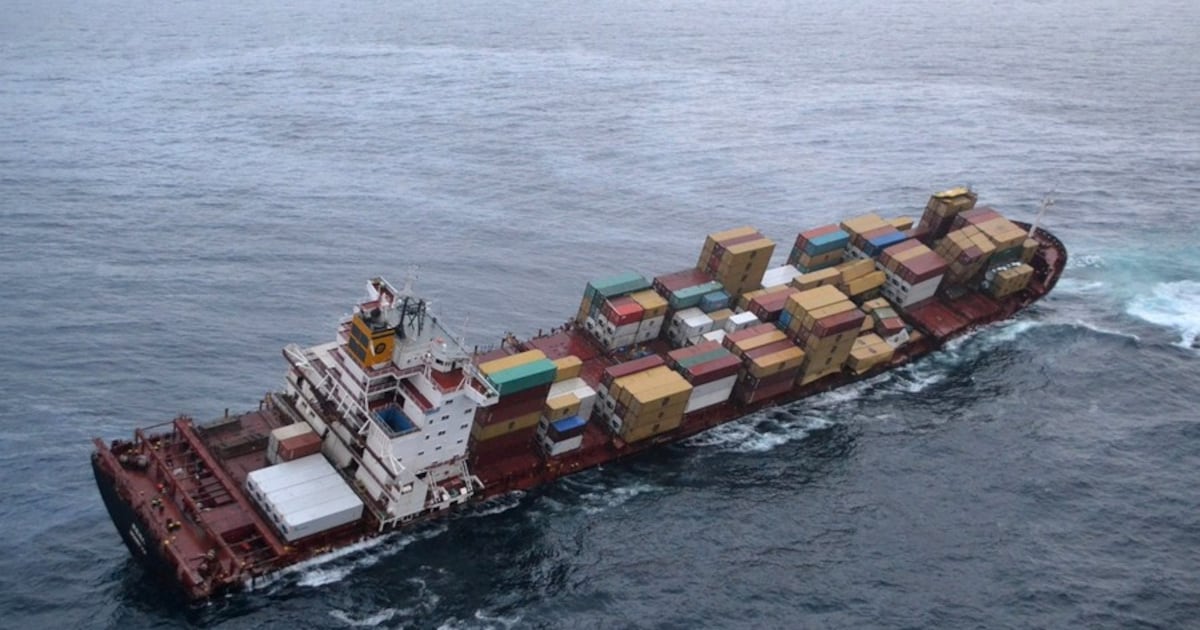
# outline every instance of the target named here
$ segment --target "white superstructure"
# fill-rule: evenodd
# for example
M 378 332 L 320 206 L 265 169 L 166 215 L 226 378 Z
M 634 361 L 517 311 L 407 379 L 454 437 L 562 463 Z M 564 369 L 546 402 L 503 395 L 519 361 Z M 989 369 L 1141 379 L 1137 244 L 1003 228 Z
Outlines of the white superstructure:
M 322 452 L 343 476 L 350 479 L 380 522 L 381 528 L 465 501 L 481 486 L 466 464 L 467 444 L 476 409 L 496 403 L 499 393 L 477 373 L 468 353 L 428 309 L 428 303 L 406 289 L 400 292 L 380 277 L 368 284 L 369 297 L 340 325 L 337 340 L 305 349 L 290 344 L 283 352 L 290 364 L 287 388 L 301 417 L 322 437 Z

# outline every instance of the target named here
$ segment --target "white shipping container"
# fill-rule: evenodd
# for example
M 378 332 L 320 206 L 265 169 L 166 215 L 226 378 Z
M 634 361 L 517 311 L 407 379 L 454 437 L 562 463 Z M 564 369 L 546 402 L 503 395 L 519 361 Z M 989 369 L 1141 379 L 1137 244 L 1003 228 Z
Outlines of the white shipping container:
M 286 540 L 293 541 L 361 518 L 363 502 L 327 460 L 320 453 L 306 457 L 251 472 L 247 477 L 247 485 L 251 490 L 251 496 L 276 524 Z
M 543 447 L 550 456 L 556 456 L 578 449 L 582 444 L 583 435 L 579 435 L 559 442 L 554 442 L 547 438 L 543 441 Z
M 708 383 L 694 387 L 684 411 L 688 413 L 729 400 L 737 380 L 737 374 Z
M 884 339 L 894 349 L 901 347 L 909 341 L 910 337 L 908 330 L 906 329 Z
M 599 396 L 598 392 L 591 387 L 581 378 L 576 377 L 555 383 L 551 387 L 547 399 L 549 399 L 568 394 L 573 394 L 580 400 L 580 408 L 578 415 L 585 420 L 589 418 Z
M 722 329 L 720 330 L 714 330 L 704 334 L 702 337 L 705 341 L 715 341 L 719 343 L 722 343 L 727 333 Z
M 333 468 L 322 454 L 318 453 L 294 460 L 273 465 L 251 472 L 247 476 L 247 485 L 260 491 L 266 493 L 295 485 L 302 484 L 325 475 Z
M 764 288 L 770 288 L 787 285 L 796 277 L 802 274 L 794 265 L 784 265 L 783 266 L 767 269 L 764 273 L 761 285 Z
M 724 330 L 728 333 L 732 333 L 749 327 L 759 323 L 757 316 L 749 312 L 741 312 L 733 315 L 726 321 Z

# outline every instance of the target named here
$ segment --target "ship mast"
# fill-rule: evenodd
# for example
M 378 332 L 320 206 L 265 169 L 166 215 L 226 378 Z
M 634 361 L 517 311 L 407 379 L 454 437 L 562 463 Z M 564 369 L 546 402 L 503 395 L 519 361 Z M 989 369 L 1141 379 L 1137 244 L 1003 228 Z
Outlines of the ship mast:
M 1052 192 L 1043 197 L 1038 213 L 1030 228 L 1028 235 L 1029 238 L 1033 238 L 1036 231 L 1049 208 L 1055 204 L 1052 194 Z

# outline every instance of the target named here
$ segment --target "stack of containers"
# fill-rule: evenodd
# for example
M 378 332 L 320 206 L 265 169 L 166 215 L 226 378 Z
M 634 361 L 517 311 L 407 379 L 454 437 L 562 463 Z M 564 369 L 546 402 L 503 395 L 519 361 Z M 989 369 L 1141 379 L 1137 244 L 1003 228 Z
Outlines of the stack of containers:
M 886 275 L 881 271 L 877 270 L 874 261 L 869 259 L 862 259 L 851 262 L 845 263 L 834 268 L 840 272 L 840 277 L 834 286 L 857 302 L 861 302 L 875 297 L 886 280 Z
M 658 337 L 665 319 L 668 302 L 652 290 L 647 289 L 624 296 L 613 297 L 605 299 L 599 312 L 588 320 L 588 328 L 605 349 L 611 350 L 653 340 Z
M 845 362 L 862 327 L 865 316 L 845 294 L 833 287 L 825 286 L 798 293 L 792 296 L 785 310 L 789 314 L 788 330 L 797 345 L 805 351 L 806 355 L 799 382 L 803 385 L 840 371 Z
M 615 403 L 608 423 L 614 434 L 627 442 L 635 442 L 677 428 L 681 423 L 693 387 L 678 373 L 664 365 L 614 379 L 609 388 L 609 396 Z
M 694 343 L 707 333 L 713 330 L 714 323 L 711 317 L 698 308 L 693 307 L 676 312 L 672 318 L 668 333 L 668 339 L 673 347 L 682 347 Z
M 635 301 L 643 308 L 644 314 L 634 339 L 638 343 L 645 343 L 658 337 L 665 322 L 668 306 L 667 300 L 652 289 L 629 294 L 629 298 Z
M 777 321 L 788 299 L 796 290 L 785 286 L 786 290 L 767 293 L 757 296 L 750 301 L 747 310 L 755 315 L 760 322 L 773 322 Z
M 774 250 L 774 243 L 753 228 L 748 226 L 708 235 L 697 264 L 698 269 L 710 274 L 719 282 L 730 295 L 740 295 L 750 290 L 754 290 L 761 286 L 762 280 Z
M 907 341 L 907 326 L 902 318 L 898 314 L 890 302 L 883 298 L 879 298 L 862 303 L 862 310 L 868 315 L 872 325 L 872 330 L 890 344 L 893 348 L 898 347 Z
M 778 267 L 767 269 L 763 276 L 761 284 L 761 289 L 768 289 L 787 286 L 794 278 L 804 273 L 792 264 L 788 264 Z M 837 252 L 841 252 L 840 247 Z
M 692 385 L 693 389 L 685 409 L 685 414 L 724 402 L 729 399 L 735 385 L 741 361 L 718 342 L 714 341 L 705 341 L 690 347 L 668 352 L 667 365 L 678 372 Z
M 628 272 L 602 279 L 594 280 L 588 283 L 575 321 L 581 325 L 585 325 L 590 318 L 594 317 L 602 306 L 604 301 L 609 298 L 622 296 L 650 288 L 650 283 L 642 276 L 634 272 Z
M 876 265 L 887 275 L 887 280 L 881 290 L 884 297 L 897 306 L 905 310 L 917 307 L 933 299 L 947 271 L 947 263 L 942 257 L 917 240 L 913 239 L 886 248 Z
M 664 365 L 664 359 L 659 355 L 653 354 L 638 359 L 614 365 L 606 368 L 602 374 L 596 393 L 597 406 L 600 417 L 607 420 L 612 416 L 616 401 L 610 394 L 610 389 L 616 379 L 635 374 L 647 370 Z
M 481 442 L 531 428 L 537 424 L 556 374 L 556 365 L 539 350 L 532 350 L 479 364 L 479 370 L 498 390 L 500 398 L 497 404 L 477 410 L 472 433 L 474 440 Z
M 997 298 L 1003 298 L 1023 290 L 1027 287 L 1034 273 L 1033 267 L 1023 263 L 1014 263 L 1007 266 L 989 270 L 985 276 L 984 287 L 993 296 Z
M 552 457 L 577 449 L 581 444 L 587 421 L 593 410 L 597 396 L 595 391 L 576 375 L 572 377 L 556 381 L 549 389 L 538 426 L 537 437 L 546 454 Z
M 936 243 L 936 252 L 947 261 L 946 283 L 951 286 L 967 285 L 984 270 L 995 251 L 995 244 L 975 226 L 968 225 L 962 228 L 951 231 L 941 240 Z
M 850 239 L 850 235 L 836 225 L 832 224 L 801 232 L 797 237 L 793 248 L 788 259 L 788 264 L 793 265 L 801 272 L 805 273 L 829 267 L 842 262 L 844 250 Z
M 578 416 L 571 416 L 548 423 L 544 428 L 539 424 L 538 442 L 542 447 L 544 453 L 549 457 L 555 457 L 576 450 L 582 446 L 583 437 L 586 429 L 586 421 Z
M 708 295 L 722 290 L 722 285 L 701 269 L 688 269 L 654 278 L 653 287 L 660 295 L 667 299 L 670 310 L 677 311 L 700 306 L 703 299 Z
M 997 211 L 988 207 L 984 207 L 961 213 L 954 219 L 953 228 L 962 228 L 973 226 L 986 236 L 995 246 L 995 251 L 989 259 L 989 266 L 1006 265 L 1021 260 L 1026 238 L 1026 232 L 1005 218 Z
M 841 223 L 843 230 L 851 234 L 850 243 L 845 247 L 846 259 L 860 259 L 877 258 L 884 249 L 908 238 L 904 233 L 897 229 L 888 221 L 876 214 L 870 213 L 847 220 Z
M 927 242 L 944 237 L 952 228 L 953 219 L 959 214 L 973 209 L 978 195 L 964 187 L 960 187 L 933 194 L 928 203 L 919 224 L 919 229 L 926 233 L 929 240 Z
M 749 404 L 777 396 L 793 388 L 800 368 L 804 361 L 805 353 L 788 339 L 787 335 L 771 324 L 760 324 L 727 336 L 724 342 L 725 347 L 741 360 L 742 365 L 734 392 L 735 397 L 743 404 Z
M 872 333 L 858 337 L 854 342 L 846 366 L 858 376 L 877 366 L 890 361 L 894 354 L 894 348 L 880 336 Z

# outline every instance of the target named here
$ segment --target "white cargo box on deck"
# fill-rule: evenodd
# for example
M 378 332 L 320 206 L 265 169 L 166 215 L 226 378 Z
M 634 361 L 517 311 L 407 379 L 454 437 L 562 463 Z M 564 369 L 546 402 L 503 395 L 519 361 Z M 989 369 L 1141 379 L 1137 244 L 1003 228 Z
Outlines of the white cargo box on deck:
M 314 454 L 303 458 L 278 464 L 254 471 L 247 475 L 246 485 L 253 499 L 289 542 L 355 521 L 361 517 L 364 503 L 322 454 Z
M 549 400 L 567 394 L 573 394 L 580 400 L 580 408 L 576 415 L 586 420 L 590 417 L 598 396 L 596 391 L 581 378 L 576 377 L 558 382 L 551 385 L 547 398 Z
M 790 265 L 783 265 L 783 266 L 767 269 L 764 273 L 761 285 L 764 288 L 770 288 L 787 285 L 796 277 L 803 274 L 794 266 Z
M 724 330 L 728 333 L 733 333 L 751 326 L 759 322 L 757 316 L 749 312 L 741 312 L 730 316 L 726 321 Z

